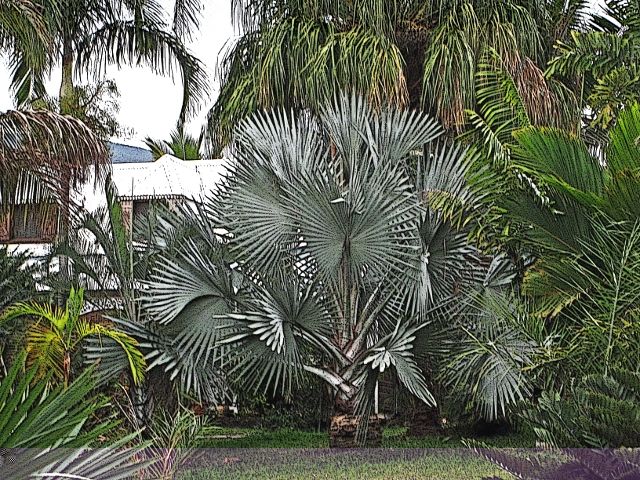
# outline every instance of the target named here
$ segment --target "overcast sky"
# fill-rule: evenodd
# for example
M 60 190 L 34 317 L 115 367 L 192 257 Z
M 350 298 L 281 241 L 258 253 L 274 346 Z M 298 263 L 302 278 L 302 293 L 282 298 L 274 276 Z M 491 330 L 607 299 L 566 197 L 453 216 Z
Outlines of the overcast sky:
M 178 76 L 175 84 L 171 79 L 155 75 L 147 68 L 124 68 L 120 70 L 111 66 L 107 71 L 107 77 L 115 80 L 121 94 L 118 119 L 122 124 L 135 130 L 133 137 L 128 139 L 114 139 L 119 142 L 137 146 L 144 146 L 142 140 L 147 136 L 158 139 L 168 139 L 180 112 L 182 86 Z M 214 76 L 218 55 L 225 44 L 234 34 L 231 24 L 230 0 L 202 0 L 203 8 L 200 32 L 194 35 L 189 49 L 204 63 L 208 71 L 211 84 L 211 97 L 206 107 L 202 108 L 199 116 L 189 123 L 189 129 L 194 133 L 199 132 L 207 112 L 218 92 L 218 86 Z M 0 65 L 0 111 L 5 111 L 13 108 L 13 104 L 9 91 L 10 75 L 3 61 Z M 53 72 L 51 80 L 47 85 L 48 94 L 57 96 L 60 82 L 60 73 L 59 68 Z M 174 4 L 171 0 L 161 0 L 162 4 L 169 8 Z

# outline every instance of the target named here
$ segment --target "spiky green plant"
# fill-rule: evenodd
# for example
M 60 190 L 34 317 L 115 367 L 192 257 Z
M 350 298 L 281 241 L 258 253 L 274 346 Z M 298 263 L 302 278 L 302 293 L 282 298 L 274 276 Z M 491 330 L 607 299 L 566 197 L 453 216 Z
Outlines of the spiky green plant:
M 90 429 L 85 428 L 88 419 L 106 404 L 108 400 L 90 396 L 96 380 L 91 369 L 85 371 L 65 389 L 61 384 L 52 389 L 47 387 L 47 380 L 54 374 L 51 370 L 44 379 L 34 383 L 40 367 L 35 364 L 23 372 L 26 355 L 24 350 L 16 359 L 0 383 L 0 447 L 3 452 L 2 475 L 6 478 L 24 478 L 31 475 L 91 478 L 98 479 L 127 478 L 146 465 L 131 462 L 132 458 L 145 444 L 129 449 L 121 449 L 134 439 L 137 433 L 102 444 L 97 440 L 116 426 L 117 422 L 110 421 L 102 422 Z
M 78 353 L 79 347 L 86 338 L 92 336 L 105 336 L 116 342 L 126 356 L 131 373 L 135 383 L 141 382 L 144 378 L 146 363 L 135 340 L 129 336 L 111 327 L 105 325 L 89 322 L 80 316 L 83 305 L 83 291 L 72 288 L 65 308 L 55 308 L 50 305 L 35 302 L 27 303 L 19 303 L 10 308 L 0 320 L 0 325 L 15 318 L 32 316 L 36 319 L 29 327 L 26 337 L 26 346 L 29 364 L 38 364 L 39 379 L 47 377 L 49 371 L 54 372 L 54 378 L 67 388 L 71 377 L 71 358 L 74 353 Z

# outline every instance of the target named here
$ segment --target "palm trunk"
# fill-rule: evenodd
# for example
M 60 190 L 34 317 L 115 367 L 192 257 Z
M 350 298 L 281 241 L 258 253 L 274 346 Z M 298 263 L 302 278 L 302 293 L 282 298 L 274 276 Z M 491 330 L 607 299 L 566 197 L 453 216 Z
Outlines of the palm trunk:
M 71 200 L 70 195 L 72 171 L 66 168 L 59 173 L 62 176 L 60 184 L 60 205 L 58 223 L 58 239 L 66 243 L 69 243 L 69 233 L 71 217 Z M 71 282 L 70 264 L 69 259 L 65 254 L 59 255 L 59 272 L 64 283 Z M 66 299 L 59 291 L 58 305 L 61 307 L 65 304 Z
M 70 379 L 71 363 L 70 352 L 66 349 L 64 353 L 63 366 L 63 376 L 64 376 L 63 380 L 64 384 L 63 387 L 65 391 L 68 387 Z
M 358 427 L 363 428 L 360 423 L 362 419 L 354 415 L 354 406 L 355 394 L 349 397 L 340 390 L 334 397 L 334 408 L 331 420 L 329 432 L 329 440 L 330 448 L 352 448 L 364 446 L 357 440 Z M 377 415 L 371 415 L 368 420 L 368 424 L 366 434 L 366 439 L 364 445 L 368 447 L 379 447 L 381 444 L 381 429 L 380 422 Z
M 60 110 L 60 114 L 71 115 L 77 114 L 77 99 L 74 93 L 73 75 L 74 59 L 73 45 L 70 37 L 65 37 L 63 41 L 62 70 L 62 77 L 59 94 Z M 70 224 L 70 187 L 72 172 L 60 172 L 64 177 L 61 182 L 61 201 L 59 238 L 66 242 L 68 241 L 68 235 Z M 68 277 L 69 262 L 67 257 L 63 255 L 60 259 L 60 269 L 66 280 Z
M 432 407 L 428 406 L 421 401 L 417 400 L 411 418 L 410 426 L 407 432 L 407 436 L 419 438 L 441 434 L 443 430 L 442 417 L 437 407 Z
M 153 403 L 148 395 L 146 382 L 141 385 L 135 385 L 131 379 L 131 397 L 132 407 L 135 417 L 136 424 L 133 426 L 135 430 L 142 429 L 142 436 L 146 439 L 150 439 L 150 435 L 149 428 L 151 424 L 151 412 L 153 411 L 154 407 Z
M 70 39 L 65 39 L 64 44 L 62 60 L 62 79 L 59 92 L 60 108 L 60 113 L 71 115 L 77 110 L 77 100 L 74 94 L 73 74 L 74 60 L 74 56 L 72 43 Z

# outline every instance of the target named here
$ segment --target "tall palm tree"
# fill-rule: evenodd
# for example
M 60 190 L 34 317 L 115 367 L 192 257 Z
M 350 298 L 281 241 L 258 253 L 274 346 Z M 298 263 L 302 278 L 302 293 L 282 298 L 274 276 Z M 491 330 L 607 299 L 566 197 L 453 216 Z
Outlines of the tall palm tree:
M 59 63 L 62 67 L 62 78 L 60 88 L 61 113 L 74 112 L 74 77 L 82 73 L 99 78 L 108 65 L 146 65 L 159 74 L 172 75 L 174 68 L 178 67 L 183 85 L 183 102 L 180 114 L 180 123 L 196 111 L 208 90 L 205 73 L 200 61 L 193 56 L 184 45 L 184 40 L 189 38 L 191 30 L 198 27 L 199 2 L 176 0 L 173 21 L 170 25 L 161 6 L 156 0 L 112 0 L 105 2 L 89 0 L 38 0 L 34 3 L 46 18 L 47 35 L 50 40 L 44 53 L 47 61 L 38 68 L 26 62 L 22 55 L 12 58 L 15 72 L 13 84 L 18 94 L 17 105 L 23 105 L 33 98 L 33 93 L 44 92 L 43 83 L 44 77 L 52 67 Z M 31 88 L 16 88 L 23 85 Z
M 40 71 L 46 69 L 48 60 L 48 54 L 52 40 L 50 32 L 50 25 L 45 10 L 40 3 L 29 0 L 11 0 L 3 3 L 0 7 L 0 50 L 7 53 L 9 57 L 9 66 L 13 71 L 13 78 L 12 85 L 18 97 L 26 97 L 32 94 L 42 95 L 45 93 L 42 85 L 33 85 L 28 71 Z M 57 5 L 55 1 L 49 3 L 51 9 L 57 9 Z
M 177 203 L 170 209 L 160 203 L 154 204 L 145 218 L 137 218 L 132 226 L 125 220 L 115 185 L 109 177 L 105 185 L 105 205 L 92 212 L 81 211 L 76 227 L 67 240 L 57 244 L 52 254 L 68 256 L 73 265 L 74 281 L 97 292 L 91 301 L 111 313 L 110 319 L 118 329 L 136 339 L 148 362 L 145 383 L 132 385 L 131 393 L 134 397 L 135 411 L 139 425 L 150 425 L 155 407 L 163 406 L 170 413 L 177 407 L 182 394 L 211 403 L 223 400 L 225 393 L 225 382 L 218 366 L 213 362 L 202 362 L 195 371 L 187 367 L 193 352 L 189 345 L 184 345 L 185 338 L 194 335 L 194 325 L 176 323 L 170 326 L 162 325 L 140 308 L 145 293 L 144 284 L 149 281 L 159 252 L 169 258 L 188 237 L 191 242 L 209 243 L 209 230 L 201 231 L 192 219 L 187 218 L 186 212 L 191 212 L 191 208 Z M 128 369 L 129 362 L 120 345 L 110 338 L 87 338 L 84 354 L 87 361 L 100 361 L 97 368 L 103 382 Z M 104 292 L 110 293 L 105 299 Z
M 167 153 L 183 160 L 198 160 L 202 158 L 203 131 L 197 138 L 184 131 L 184 126 L 178 124 L 175 129 L 170 134 L 170 140 L 155 140 L 150 137 L 146 137 L 144 141 L 152 152 L 154 159 L 158 159 Z
M 151 283 L 147 308 L 150 315 L 168 326 L 190 325 L 188 335 L 194 362 L 224 354 L 223 362 L 238 378 L 242 388 L 268 388 L 288 390 L 302 374 L 316 375 L 331 386 L 335 395 L 331 445 L 352 445 L 358 418 L 369 418 L 376 381 L 386 369 L 395 369 L 402 384 L 421 400 L 432 405 L 436 403 L 417 360 L 428 352 L 419 347 L 430 312 L 476 277 L 477 251 L 466 243 L 466 235 L 436 205 L 456 206 L 461 211 L 473 205 L 479 193 L 466 188 L 465 177 L 468 167 L 461 148 L 443 143 L 421 154 L 424 143 L 435 141 L 444 131 L 426 115 L 387 109 L 375 113 L 361 96 L 342 96 L 314 117 L 307 112 L 295 114 L 280 110 L 253 116 L 242 122 L 234 134 L 232 176 L 205 208 L 213 237 L 229 232 L 224 240 L 233 256 L 214 254 L 187 240 L 176 259 L 160 259 Z M 367 432 L 367 422 L 359 423 L 359 436 Z M 417 171 L 409 166 L 410 161 L 421 163 Z
M 274 3 L 252 0 L 232 0 L 232 17 L 236 27 L 244 34 L 227 52 L 221 63 L 221 89 L 219 97 L 209 113 L 209 132 L 215 151 L 223 147 L 236 123 L 246 116 L 260 109 L 278 106 L 289 108 L 313 108 L 325 103 L 341 88 L 354 90 L 368 97 L 375 104 L 408 105 L 408 97 L 402 56 L 393 39 L 396 10 L 395 2 L 376 0 L 365 4 L 341 1 L 319 2 L 307 0 L 280 0 Z
M 268 2 L 257 0 L 232 0 L 234 22 L 244 35 L 227 50 L 220 69 L 221 92 L 209 115 L 209 139 L 216 150 L 224 146 L 234 125 L 245 116 L 260 109 L 274 106 L 315 108 L 329 100 L 341 89 L 353 90 L 369 98 L 373 105 L 422 108 L 440 120 L 449 131 L 460 132 L 465 124 L 465 109 L 475 108 L 475 75 L 481 55 L 488 48 L 493 48 L 508 65 L 525 97 L 528 108 L 539 117 L 555 116 L 556 110 L 540 100 L 563 88 L 546 81 L 542 74 L 548 55 L 549 33 L 563 37 L 565 30 L 552 29 L 553 21 L 566 14 L 568 25 L 574 25 L 575 19 L 561 8 L 553 18 L 549 2 L 512 0 L 480 1 L 471 0 L 423 1 L 376 0 L 367 2 L 291 0 Z M 571 1 L 570 6 L 583 5 L 582 1 Z

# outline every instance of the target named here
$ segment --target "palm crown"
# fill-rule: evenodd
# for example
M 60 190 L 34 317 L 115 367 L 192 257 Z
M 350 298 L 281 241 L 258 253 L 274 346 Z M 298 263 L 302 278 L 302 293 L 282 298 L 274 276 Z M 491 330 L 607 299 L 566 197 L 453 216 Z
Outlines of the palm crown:
M 0 325 L 18 317 L 33 316 L 38 319 L 29 327 L 26 340 L 28 356 L 27 361 L 32 364 L 39 360 L 39 377 L 46 377 L 48 371 L 53 371 L 56 378 L 64 383 L 65 389 L 69 384 L 71 373 L 72 354 L 77 352 L 78 348 L 84 340 L 91 336 L 101 336 L 108 337 L 119 345 L 126 357 L 134 382 L 138 383 L 143 380 L 146 367 L 145 361 L 137 346 L 137 342 L 131 337 L 108 326 L 89 322 L 80 316 L 83 303 L 84 291 L 72 289 L 65 309 L 53 308 L 49 304 L 29 303 L 19 303 L 8 309 L 4 316 L 0 320 Z

